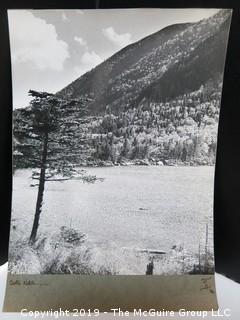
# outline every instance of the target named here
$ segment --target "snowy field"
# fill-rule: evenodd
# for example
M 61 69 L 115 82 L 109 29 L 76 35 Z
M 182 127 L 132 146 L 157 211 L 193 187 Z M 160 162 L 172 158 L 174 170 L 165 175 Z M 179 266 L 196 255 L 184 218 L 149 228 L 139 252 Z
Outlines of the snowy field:
M 58 234 L 61 227 L 73 229 L 86 235 L 86 239 L 81 248 L 71 248 L 76 256 L 78 250 L 86 249 L 88 253 L 88 262 L 94 270 L 103 266 L 117 274 L 145 274 L 147 264 L 150 258 L 148 253 L 141 251 L 147 249 L 165 251 L 166 255 L 154 255 L 154 274 L 164 274 L 185 273 L 189 264 L 197 263 L 199 248 L 204 250 L 207 223 L 212 233 L 213 199 L 214 167 L 126 166 L 128 167 L 111 167 L 87 168 L 88 173 L 105 179 L 94 183 L 85 183 L 80 180 L 72 180 L 61 182 L 47 182 L 44 197 L 44 203 L 38 233 L 39 240 L 45 240 L 43 256 L 39 255 L 33 257 L 33 252 L 28 256 L 29 249 L 21 254 L 21 259 L 26 259 L 25 263 L 16 260 L 11 272 L 36 273 L 42 272 L 42 264 L 55 254 L 59 256 L 64 250 L 55 253 L 59 248 L 50 246 L 48 241 Z M 31 169 L 16 170 L 14 176 L 12 222 L 10 253 L 30 235 L 34 214 L 37 192 L 37 187 L 31 187 Z M 26 268 L 27 261 L 32 262 L 34 266 Z M 212 234 L 209 237 L 211 243 Z

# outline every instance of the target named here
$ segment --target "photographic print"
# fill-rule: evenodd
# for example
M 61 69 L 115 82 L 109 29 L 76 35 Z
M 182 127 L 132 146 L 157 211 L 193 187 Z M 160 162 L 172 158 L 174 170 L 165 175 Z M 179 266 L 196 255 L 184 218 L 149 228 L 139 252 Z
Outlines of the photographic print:
M 224 66 L 231 15 L 231 9 L 122 9 L 116 10 L 8 10 L 13 82 L 13 188 L 9 259 L 9 273 L 18 275 L 63 274 L 114 276 L 121 275 L 214 275 L 213 220 L 213 195 L 218 123 L 220 110 Z

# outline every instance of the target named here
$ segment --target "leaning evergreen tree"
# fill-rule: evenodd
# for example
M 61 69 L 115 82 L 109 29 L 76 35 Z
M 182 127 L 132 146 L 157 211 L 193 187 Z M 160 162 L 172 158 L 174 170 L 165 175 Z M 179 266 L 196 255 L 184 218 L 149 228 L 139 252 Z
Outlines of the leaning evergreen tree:
M 32 179 L 37 181 L 38 190 L 36 206 L 33 224 L 30 239 L 30 243 L 34 243 L 36 239 L 43 202 L 45 183 L 48 181 L 60 181 L 68 179 L 79 173 L 75 167 L 84 157 L 89 150 L 85 145 L 86 139 L 84 132 L 84 124 L 88 122 L 86 110 L 88 101 L 86 97 L 75 100 L 68 100 L 46 92 L 39 92 L 31 90 L 28 92 L 33 97 L 29 107 L 20 109 L 14 114 L 14 164 L 18 167 L 32 167 Z

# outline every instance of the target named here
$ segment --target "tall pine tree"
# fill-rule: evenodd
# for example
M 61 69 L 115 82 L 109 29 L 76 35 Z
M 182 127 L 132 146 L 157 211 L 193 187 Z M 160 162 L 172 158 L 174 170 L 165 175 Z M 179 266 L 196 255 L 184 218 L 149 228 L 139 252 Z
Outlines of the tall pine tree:
M 37 181 L 38 190 L 36 206 L 33 224 L 30 239 L 30 243 L 34 243 L 36 239 L 43 202 L 45 183 L 48 181 L 55 181 L 68 179 L 77 173 L 76 165 L 85 157 L 89 150 L 86 146 L 86 137 L 84 133 L 84 124 L 89 121 L 86 110 L 88 101 L 86 97 L 76 100 L 67 100 L 50 93 L 30 90 L 29 93 L 33 98 L 29 107 L 18 110 L 14 118 L 14 163 L 18 168 L 20 166 L 33 168 L 32 175 L 32 179 Z

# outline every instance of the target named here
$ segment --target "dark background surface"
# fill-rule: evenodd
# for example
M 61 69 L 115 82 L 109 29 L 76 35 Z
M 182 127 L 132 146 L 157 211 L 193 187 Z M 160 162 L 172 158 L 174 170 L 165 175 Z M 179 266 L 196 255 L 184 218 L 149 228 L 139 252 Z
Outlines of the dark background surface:
M 30 0 L 14 1 L 9 0 L 0 2 L 0 105 L 1 109 L 0 118 L 0 211 L 1 215 L 0 224 L 0 264 L 7 261 L 11 206 L 11 183 L 12 178 L 11 167 L 12 152 L 11 147 L 11 122 L 12 104 L 11 71 L 9 40 L 8 32 L 7 8 L 61 9 L 108 8 L 135 8 L 139 7 L 172 8 L 234 8 L 233 13 L 228 45 L 225 69 L 220 119 L 215 181 L 214 209 L 215 247 L 216 271 L 240 282 L 240 0 L 207 0 L 203 1 L 171 0 L 162 1 L 158 0 L 127 0 L 107 0 L 88 1 L 60 0 Z

